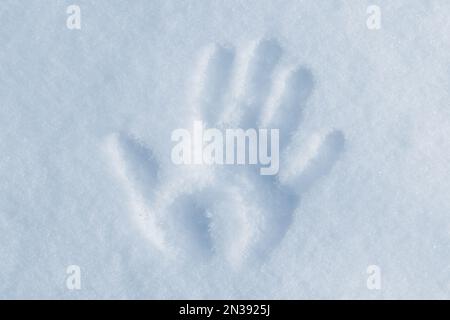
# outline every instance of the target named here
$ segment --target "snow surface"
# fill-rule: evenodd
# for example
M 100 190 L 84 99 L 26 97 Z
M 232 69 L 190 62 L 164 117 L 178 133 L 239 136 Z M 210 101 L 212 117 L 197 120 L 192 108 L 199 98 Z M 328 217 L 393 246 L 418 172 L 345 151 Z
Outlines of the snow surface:
M 0 257 L 0 298 L 325 298 L 450 298 L 450 67 L 450 2 L 445 0 L 309 1 L 296 0 L 148 1 L 26 1 L 5 0 L 0 3 Z M 280 174 L 274 177 L 260 176 L 253 166 L 174 166 L 170 160 L 172 130 L 191 127 L 193 120 L 202 120 L 210 127 L 263 125 L 282 128 Z M 66 7 L 75 3 L 81 7 L 82 30 L 66 29 Z M 381 7 L 382 29 L 368 30 L 366 8 L 373 3 Z M 68 291 L 66 269 L 70 265 L 80 265 L 82 290 Z M 381 268 L 382 290 L 369 290 L 366 285 L 368 265 L 377 265 Z

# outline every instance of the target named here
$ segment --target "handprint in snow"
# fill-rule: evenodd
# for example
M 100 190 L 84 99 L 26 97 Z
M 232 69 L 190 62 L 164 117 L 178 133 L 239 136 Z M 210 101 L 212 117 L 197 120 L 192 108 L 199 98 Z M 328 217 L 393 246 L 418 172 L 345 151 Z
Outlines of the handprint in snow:
M 133 218 L 146 237 L 155 248 L 175 257 L 184 252 L 196 259 L 207 259 L 213 256 L 225 259 L 232 267 L 239 267 L 248 262 L 263 261 L 280 242 L 288 230 L 302 194 L 330 171 L 343 149 L 345 140 L 341 131 L 327 130 L 313 135 L 300 149 L 292 139 L 302 120 L 302 112 L 314 87 L 314 78 L 306 67 L 284 67 L 281 63 L 283 50 L 276 40 L 257 41 L 250 50 L 238 58 L 234 49 L 215 45 L 208 47 L 201 58 L 194 80 L 194 93 L 188 103 L 192 108 L 189 121 L 201 121 L 206 127 L 223 129 L 230 128 L 256 128 L 279 129 L 280 167 L 277 175 L 261 175 L 259 168 L 249 165 L 219 165 L 189 166 L 173 171 L 173 163 L 159 163 L 151 149 L 138 139 L 126 134 L 114 134 L 109 137 L 107 145 L 115 170 L 127 194 Z M 170 167 L 173 173 L 162 177 L 159 173 Z

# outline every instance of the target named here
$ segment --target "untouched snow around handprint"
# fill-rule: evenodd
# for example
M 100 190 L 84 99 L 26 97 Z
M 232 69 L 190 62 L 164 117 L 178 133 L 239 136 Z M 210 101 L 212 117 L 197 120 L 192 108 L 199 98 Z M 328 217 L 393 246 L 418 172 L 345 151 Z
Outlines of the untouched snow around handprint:
M 377 1 L 382 13 L 382 28 L 376 31 L 366 28 L 366 10 L 372 1 L 130 1 L 78 1 L 82 11 L 82 30 L 66 29 L 66 1 L 21 2 L 8 0 L 1 5 L 0 106 L 0 298 L 450 298 L 450 108 L 450 68 L 449 3 L 444 0 L 423 1 L 417 0 Z M 235 127 L 259 124 L 289 129 L 281 149 L 280 175 L 268 178 L 255 174 L 255 168 L 173 166 L 170 160 L 172 130 L 191 126 L 193 120 L 202 120 L 211 128 L 235 121 Z M 71 291 L 66 288 L 66 267 L 77 264 L 81 269 L 82 290 Z M 383 290 L 367 290 L 367 269 L 371 265 L 380 266 Z

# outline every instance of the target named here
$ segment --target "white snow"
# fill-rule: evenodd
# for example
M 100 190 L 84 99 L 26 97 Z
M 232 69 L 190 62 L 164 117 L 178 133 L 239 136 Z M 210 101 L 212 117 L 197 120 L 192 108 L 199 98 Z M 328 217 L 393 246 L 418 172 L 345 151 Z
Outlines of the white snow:
M 0 4 L 0 242 L 0 298 L 392 298 L 450 298 L 450 80 L 450 2 L 443 0 L 348 1 L 330 0 L 239 0 L 71 1 L 4 1 Z M 170 159 L 172 130 L 190 127 L 194 120 L 202 120 L 210 127 L 281 127 L 281 151 L 280 174 L 274 177 L 261 177 L 253 166 L 175 166 Z M 66 6 L 76 3 L 81 7 L 81 31 L 66 28 Z M 66 286 L 66 267 L 77 264 L 81 269 L 81 290 L 70 291 Z M 366 7 L 376 4 L 381 8 L 381 30 L 368 30 Z M 381 267 L 382 290 L 369 290 L 366 285 L 369 265 Z

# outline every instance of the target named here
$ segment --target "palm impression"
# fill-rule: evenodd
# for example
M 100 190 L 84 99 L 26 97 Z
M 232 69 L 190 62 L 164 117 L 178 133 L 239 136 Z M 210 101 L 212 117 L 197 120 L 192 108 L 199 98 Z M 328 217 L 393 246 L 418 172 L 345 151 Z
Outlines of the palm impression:
M 235 49 L 214 45 L 207 48 L 200 57 L 192 93 L 187 100 L 192 109 L 186 122 L 201 121 L 206 127 L 223 129 L 230 128 L 279 128 L 279 139 L 280 161 L 278 175 L 260 175 L 260 167 L 249 165 L 198 165 L 176 166 L 171 162 L 158 160 L 151 148 L 137 138 L 126 134 L 113 134 L 108 138 L 107 148 L 115 172 L 128 198 L 131 217 L 153 247 L 172 258 L 189 257 L 203 262 L 213 258 L 225 260 L 233 267 L 240 267 L 248 263 L 264 261 L 282 240 L 291 225 L 302 194 L 329 173 L 344 147 L 344 135 L 336 129 L 321 131 L 313 135 L 300 147 L 293 138 L 303 120 L 302 113 L 314 88 L 314 80 L 311 72 L 304 66 L 284 66 L 282 62 L 283 50 L 276 40 L 263 40 L 254 43 L 250 50 L 246 50 L 237 54 Z

